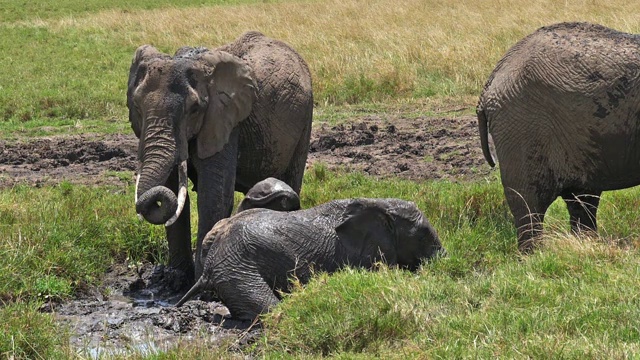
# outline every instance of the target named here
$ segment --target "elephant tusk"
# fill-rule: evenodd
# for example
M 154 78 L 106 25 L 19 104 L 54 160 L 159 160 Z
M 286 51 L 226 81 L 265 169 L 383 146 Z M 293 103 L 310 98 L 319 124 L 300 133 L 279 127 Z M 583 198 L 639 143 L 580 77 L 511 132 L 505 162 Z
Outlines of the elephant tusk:
M 138 175 L 136 177 L 135 189 L 134 194 L 135 204 L 137 204 L 138 200 L 138 189 L 140 177 L 140 173 L 138 173 Z M 144 217 L 139 213 L 137 215 L 139 220 L 142 221 L 144 221 Z
M 179 169 L 179 183 L 178 202 L 176 212 L 165 224 L 166 227 L 173 225 L 177 220 L 181 214 L 185 205 L 187 197 L 187 183 L 188 179 L 187 174 L 187 161 L 185 160 L 180 164 Z
M 138 199 L 138 189 L 140 177 L 140 173 L 138 173 L 138 175 L 136 177 L 135 189 L 134 196 L 135 202 L 137 205 Z
M 166 227 L 173 225 L 180 215 L 184 207 L 184 205 L 186 201 L 187 190 L 186 186 L 180 188 L 178 196 L 178 206 L 176 212 L 165 224 Z

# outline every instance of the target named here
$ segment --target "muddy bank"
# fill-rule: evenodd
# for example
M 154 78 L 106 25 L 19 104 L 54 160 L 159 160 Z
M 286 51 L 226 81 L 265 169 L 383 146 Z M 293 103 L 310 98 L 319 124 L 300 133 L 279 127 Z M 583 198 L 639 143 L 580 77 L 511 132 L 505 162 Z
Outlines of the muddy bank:
M 163 268 L 147 264 L 139 266 L 128 266 L 124 264 L 116 264 L 105 275 L 101 286 L 82 289 L 75 300 L 59 304 L 51 303 L 43 305 L 41 311 L 54 313 L 60 323 L 68 326 L 71 334 L 70 340 L 71 346 L 82 356 L 93 358 L 108 355 L 124 355 L 134 352 L 144 354 L 154 354 L 182 344 L 187 346 L 193 341 L 213 347 L 225 347 L 232 351 L 245 345 L 257 337 L 260 331 L 259 325 L 230 318 L 227 308 L 220 303 L 204 295 L 202 300 L 191 300 L 178 309 L 172 305 L 180 299 L 182 293 L 174 291 L 170 285 L 163 278 Z
M 378 117 L 366 116 L 338 126 L 317 125 L 312 134 L 308 166 L 320 162 L 327 164 L 329 169 L 345 169 L 361 171 L 373 176 L 382 177 L 396 176 L 413 180 L 441 179 L 470 180 L 485 177 L 491 170 L 485 162 L 480 149 L 476 118 L 471 115 L 451 118 L 429 117 L 410 119 L 399 117 Z M 41 138 L 9 143 L 0 143 L 0 188 L 20 183 L 37 186 L 65 181 L 85 185 L 126 184 L 133 182 L 136 165 L 137 139 L 132 135 L 87 136 L 62 136 Z M 131 172 L 130 176 L 115 175 L 114 172 Z

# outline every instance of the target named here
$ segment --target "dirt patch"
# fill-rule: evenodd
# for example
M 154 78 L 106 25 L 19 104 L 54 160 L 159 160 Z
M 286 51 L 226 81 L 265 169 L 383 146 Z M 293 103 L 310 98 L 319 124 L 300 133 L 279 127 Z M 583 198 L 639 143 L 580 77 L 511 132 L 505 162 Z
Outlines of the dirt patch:
M 257 336 L 259 328 L 229 318 L 227 309 L 219 302 L 195 300 L 178 309 L 172 306 L 183 294 L 169 290 L 173 287 L 162 278 L 164 271 L 151 265 L 133 267 L 120 264 L 115 266 L 106 274 L 100 287 L 81 291 L 77 298 L 64 304 L 46 304 L 41 311 L 54 312 L 60 321 L 68 325 L 72 332 L 71 343 L 84 356 L 94 358 L 109 354 L 120 355 L 134 351 L 146 354 L 156 353 L 184 341 L 241 346 Z M 308 164 L 325 163 L 329 169 L 357 170 L 378 177 L 400 177 L 417 181 L 431 179 L 470 180 L 484 177 L 491 171 L 483 157 L 480 147 L 476 120 L 474 116 L 405 118 L 395 115 L 362 116 L 338 126 L 322 125 L 315 127 L 312 135 Z M 49 137 L 0 144 L 0 188 L 22 183 L 38 186 L 66 181 L 77 184 L 122 186 L 133 183 L 136 166 L 137 139 L 132 135 L 94 135 Z
M 486 176 L 491 171 L 484 159 L 480 148 L 476 119 L 472 116 L 465 116 L 449 118 L 437 117 L 424 117 L 415 119 L 387 116 L 366 116 L 338 126 L 322 125 L 315 128 L 312 134 L 308 166 L 320 162 L 327 164 L 329 169 L 358 170 L 377 177 L 396 176 L 413 180 L 424 180 L 431 179 L 470 180 Z M 65 136 L 40 138 L 10 143 L 0 143 L 0 188 L 22 183 L 38 186 L 66 181 L 85 185 L 127 184 L 133 181 L 136 165 L 137 139 L 132 135 L 89 136 Z M 112 172 L 131 171 L 131 176 L 116 175 Z
M 313 132 L 308 163 L 325 162 L 330 169 L 341 168 L 362 171 L 370 175 L 381 177 L 395 176 L 413 180 L 420 180 L 445 178 L 451 180 L 470 180 L 485 176 L 491 171 L 483 157 L 480 145 L 476 117 L 464 116 L 455 118 L 425 117 L 410 120 L 401 118 L 389 119 L 378 117 L 366 117 L 359 121 L 337 126 L 321 126 Z
M 18 184 L 27 184 L 35 186 L 58 183 L 62 181 L 68 181 L 72 183 L 91 185 L 121 184 L 133 181 L 133 172 L 136 168 L 137 139 L 133 136 L 121 135 L 97 136 L 62 136 L 39 138 L 9 143 L 0 143 L 0 187 L 6 187 Z M 131 171 L 130 178 L 112 175 L 116 171 Z

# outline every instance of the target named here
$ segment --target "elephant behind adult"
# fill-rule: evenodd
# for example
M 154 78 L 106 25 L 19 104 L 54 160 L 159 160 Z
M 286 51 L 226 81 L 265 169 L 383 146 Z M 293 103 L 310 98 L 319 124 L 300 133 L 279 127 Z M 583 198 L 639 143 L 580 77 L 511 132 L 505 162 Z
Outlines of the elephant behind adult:
M 201 290 L 213 290 L 228 308 L 233 316 L 243 319 L 253 319 L 279 302 L 279 291 L 289 291 L 292 276 L 303 284 L 309 281 L 314 271 L 333 272 L 346 265 L 369 268 L 379 261 L 416 271 L 423 260 L 444 252 L 437 233 L 414 203 L 397 199 L 346 199 L 332 201 L 309 209 L 285 212 L 259 208 L 249 209 L 221 221 L 208 233 L 204 242 L 212 247 L 207 253 L 203 274 L 193 287 L 176 305 L 181 305 Z
M 179 49 L 174 56 L 167 55 L 148 45 L 137 48 L 130 70 L 127 97 L 131 126 L 140 140 L 138 154 L 140 162 L 136 184 L 136 211 L 153 224 L 165 224 L 169 249 L 169 266 L 185 274 L 185 285 L 191 284 L 202 268 L 198 260 L 194 266 L 191 249 L 190 211 L 187 190 L 187 176 L 191 179 L 198 194 L 198 227 L 196 260 L 201 249 L 201 240 L 217 221 L 231 215 L 234 190 L 246 193 L 255 183 L 270 176 L 283 180 L 299 194 L 309 145 L 313 106 L 310 72 L 304 60 L 288 45 L 253 31 L 244 34 L 234 42 L 214 50 L 186 47 Z
M 245 197 L 239 204 L 236 211 L 237 213 L 254 208 L 264 208 L 279 211 L 294 211 L 300 209 L 300 201 L 299 194 L 294 191 L 290 186 L 278 179 L 270 177 L 255 184 L 245 195 Z
M 616 31 L 603 26 L 585 23 L 562 23 L 541 28 L 514 45 L 499 62 L 489 78 L 481 95 L 477 109 L 483 153 L 490 165 L 494 167 L 494 160 L 489 150 L 489 134 L 493 138 L 506 198 L 515 219 L 520 250 L 530 250 L 536 238 L 540 235 L 545 212 L 552 202 L 560 195 L 567 204 L 573 231 L 596 230 L 596 213 L 602 191 L 624 188 L 640 184 L 640 36 Z

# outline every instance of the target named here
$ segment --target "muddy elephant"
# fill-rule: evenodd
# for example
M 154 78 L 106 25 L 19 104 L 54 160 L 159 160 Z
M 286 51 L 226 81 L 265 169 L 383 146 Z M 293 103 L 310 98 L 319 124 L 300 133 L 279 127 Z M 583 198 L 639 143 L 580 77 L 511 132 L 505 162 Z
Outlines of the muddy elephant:
M 196 283 L 176 305 L 180 306 L 194 295 L 203 290 L 213 290 L 228 308 L 233 317 L 250 320 L 267 311 L 280 301 L 280 293 L 290 291 L 292 277 L 303 284 L 309 281 L 313 271 L 334 272 L 346 265 L 357 267 L 371 268 L 378 261 L 416 271 L 423 260 L 444 252 L 435 230 L 414 203 L 396 199 L 348 199 L 332 201 L 310 209 L 286 212 L 256 208 L 244 211 L 221 221 L 206 235 L 205 243 L 213 244 L 206 257 L 203 274 Z
M 539 238 L 546 210 L 559 195 L 567 204 L 572 231 L 596 230 L 596 215 L 601 193 L 606 190 L 620 189 L 640 184 L 640 63 L 640 37 L 590 23 L 562 23 L 541 28 L 515 44 L 498 63 L 489 78 L 480 97 L 477 111 L 482 150 L 486 159 L 492 167 L 498 159 L 504 192 L 517 228 L 519 249 L 529 251 Z M 489 147 L 489 136 L 494 140 L 496 160 Z
M 183 47 L 172 56 L 160 52 L 150 45 L 141 46 L 136 50 L 130 70 L 127 97 L 131 127 L 140 140 L 138 151 L 139 165 L 136 183 L 136 211 L 150 223 L 165 225 L 169 249 L 169 267 L 186 276 L 184 285 L 191 285 L 201 271 L 201 263 L 192 259 L 190 215 L 187 183 L 190 178 L 197 193 L 198 223 L 196 259 L 204 236 L 218 220 L 229 216 L 232 210 L 234 190 L 246 193 L 257 182 L 268 177 L 282 179 L 296 192 L 300 191 L 309 145 L 313 106 L 311 75 L 305 62 L 291 47 L 280 41 L 271 39 L 258 32 L 247 32 L 234 42 L 216 49 Z
M 257 183 L 246 193 L 244 198 L 237 207 L 236 213 L 253 208 L 262 208 L 280 211 L 292 211 L 300 209 L 300 201 L 299 194 L 294 191 L 291 187 L 282 181 L 272 177 L 270 177 Z

